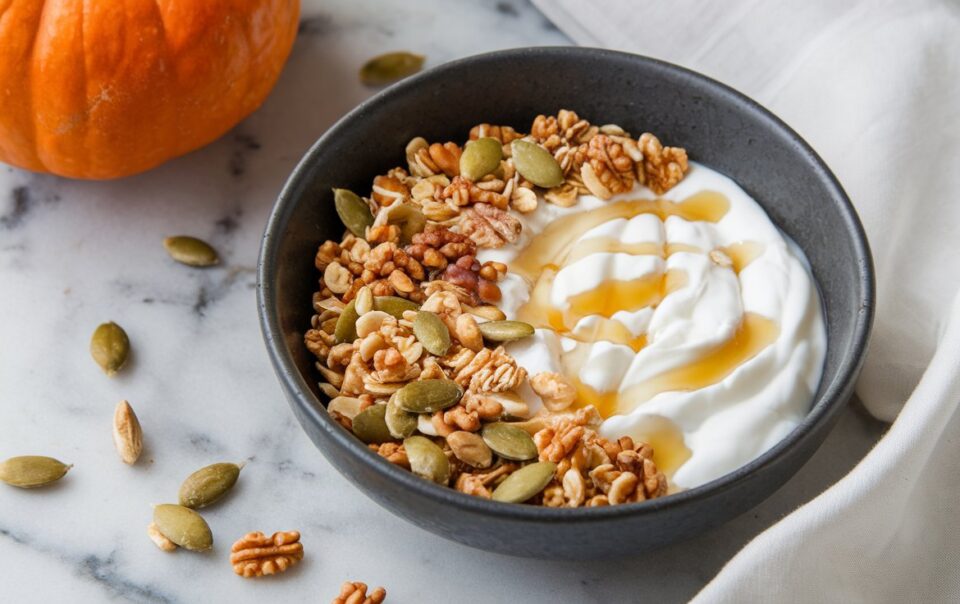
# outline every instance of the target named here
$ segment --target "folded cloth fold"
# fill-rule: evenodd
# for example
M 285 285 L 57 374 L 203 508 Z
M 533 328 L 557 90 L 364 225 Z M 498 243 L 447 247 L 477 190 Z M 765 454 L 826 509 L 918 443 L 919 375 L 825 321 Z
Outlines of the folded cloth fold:
M 683 65 L 732 85 L 771 109 L 809 141 L 837 174 L 861 216 L 872 245 L 877 272 L 877 312 L 871 346 L 856 392 L 876 417 L 896 423 L 877 448 L 848 477 L 748 545 L 701 595 L 708 600 L 750 600 L 774 594 L 788 600 L 892 600 L 899 594 L 909 601 L 960 601 L 960 524 L 956 499 L 960 453 L 960 393 L 951 373 L 960 369 L 960 334 L 938 337 L 951 314 L 951 302 L 960 285 L 960 47 L 960 4 L 950 0 L 918 0 L 907 3 L 890 0 L 792 0 L 774 3 L 747 0 L 710 4 L 689 0 L 659 3 L 624 0 L 533 0 L 542 11 L 578 43 L 636 52 Z

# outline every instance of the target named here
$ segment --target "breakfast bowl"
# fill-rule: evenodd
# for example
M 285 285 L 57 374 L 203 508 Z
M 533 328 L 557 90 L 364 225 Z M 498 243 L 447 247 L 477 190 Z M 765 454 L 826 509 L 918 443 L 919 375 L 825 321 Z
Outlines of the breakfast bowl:
M 558 559 L 583 559 L 635 554 L 695 536 L 752 509 L 787 481 L 819 447 L 848 401 L 863 360 L 873 315 L 874 281 L 870 250 L 859 219 L 838 182 L 816 153 L 784 123 L 750 99 L 717 82 L 683 68 L 635 55 L 584 48 L 529 48 L 490 53 L 448 63 L 387 88 L 346 115 L 317 141 L 292 173 L 275 206 L 264 235 L 258 270 L 258 306 L 264 342 L 289 404 L 306 433 L 334 467 L 373 500 L 400 517 L 440 536 L 477 548 L 519 556 Z M 810 408 L 780 440 L 747 463 L 696 486 L 653 499 L 619 505 L 571 508 L 524 505 L 474 497 L 425 480 L 387 461 L 346 430 L 325 408 L 329 398 L 318 385 L 320 376 L 303 341 L 314 311 L 310 303 L 319 278 L 313 260 L 322 241 L 339 238 L 344 229 L 335 208 L 333 188 L 368 190 L 371 177 L 403 163 L 406 144 L 418 135 L 430 140 L 457 140 L 476 124 L 489 123 L 525 128 L 536 115 L 571 108 L 630 130 L 653 132 L 669 143 L 686 149 L 691 159 L 732 179 L 763 208 L 774 225 L 803 252 L 818 290 L 825 328 L 825 358 Z

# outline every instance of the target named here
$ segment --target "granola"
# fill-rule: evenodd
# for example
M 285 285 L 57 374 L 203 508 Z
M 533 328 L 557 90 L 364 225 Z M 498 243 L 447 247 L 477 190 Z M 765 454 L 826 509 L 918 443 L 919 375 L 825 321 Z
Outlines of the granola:
M 368 444 L 371 451 L 396 466 L 424 475 L 424 463 L 429 460 L 431 476 L 449 487 L 474 496 L 497 499 L 496 487 L 517 470 L 539 460 L 557 464 L 553 481 L 526 503 L 554 507 L 589 507 L 639 501 L 667 494 L 667 480 L 655 464 L 651 446 L 624 438 L 612 443 L 597 435 L 600 416 L 565 375 L 549 372 L 530 376 L 501 343 L 484 339 L 491 336 L 483 322 L 510 320 L 498 306 L 503 294 L 500 287 L 510 269 L 504 263 L 478 261 L 478 253 L 517 242 L 523 236 L 524 214 L 534 213 L 542 202 L 569 208 L 585 193 L 607 200 L 642 183 L 659 194 L 677 184 L 688 168 L 685 150 L 666 146 L 648 132 L 635 139 L 617 125 L 596 126 L 572 111 L 562 110 L 555 116 L 538 115 L 525 132 L 504 124 L 479 124 L 469 131 L 469 142 L 488 137 L 501 143 L 502 156 L 497 167 L 481 177 L 475 169 L 459 170 L 463 145 L 414 137 L 405 149 L 406 164 L 375 176 L 366 202 L 375 218 L 361 238 L 348 232 L 341 239 L 322 242 L 313 260 L 321 278 L 312 304 L 315 312 L 303 343 L 314 356 L 329 414 L 346 430 L 354 430 L 354 418 L 363 413 L 366 433 L 392 436 Z M 517 139 L 535 143 L 547 151 L 556 179 L 548 183 L 528 173 L 528 177 L 543 184 L 563 183 L 548 189 L 537 187 L 514 165 L 511 143 Z M 434 380 L 456 383 L 457 398 L 425 402 L 419 411 L 403 407 L 405 386 Z M 418 339 L 412 327 L 418 313 L 434 313 L 449 333 L 451 345 L 432 354 Z M 509 437 L 528 441 L 515 449 L 487 439 L 486 426 L 505 422 L 519 428 Z M 361 584 L 348 584 L 341 599 L 361 598 Z M 534 393 L 543 405 L 532 415 L 523 392 Z M 386 424 L 380 432 L 369 430 L 371 417 L 383 417 Z M 491 156 L 489 168 L 497 164 L 497 155 Z M 383 300 L 401 299 L 390 307 Z

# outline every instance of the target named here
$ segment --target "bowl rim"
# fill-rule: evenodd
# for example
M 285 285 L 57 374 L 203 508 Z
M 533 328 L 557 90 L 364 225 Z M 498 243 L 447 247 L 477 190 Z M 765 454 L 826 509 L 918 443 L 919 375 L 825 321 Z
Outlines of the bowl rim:
M 346 453 L 357 457 L 385 480 L 394 483 L 436 503 L 452 506 L 476 514 L 520 521 L 601 522 L 626 516 L 657 513 L 664 509 L 681 507 L 693 501 L 735 489 L 756 472 L 779 461 L 791 448 L 808 436 L 815 426 L 837 414 L 843 408 L 855 378 L 863 363 L 874 315 L 875 285 L 873 262 L 867 237 L 855 209 L 836 177 L 810 145 L 778 117 L 755 101 L 727 85 L 687 68 L 641 55 L 604 49 L 572 46 L 544 46 L 508 49 L 474 55 L 448 62 L 403 80 L 375 94 L 344 115 L 313 144 L 290 174 L 272 210 L 263 235 L 257 271 L 257 302 L 262 335 L 273 367 L 291 402 Z M 574 55 L 602 60 L 633 61 L 711 89 L 726 100 L 766 122 L 769 127 L 788 139 L 808 160 L 839 206 L 845 229 L 851 234 L 858 264 L 858 285 L 862 295 L 853 328 L 853 353 L 841 356 L 834 379 L 824 386 L 817 402 L 799 424 L 775 445 L 748 463 L 707 483 L 664 497 L 636 503 L 588 508 L 553 508 L 505 503 L 468 495 L 423 479 L 392 464 L 375 453 L 331 419 L 312 392 L 287 351 L 276 308 L 276 293 L 273 287 L 277 272 L 277 252 L 295 203 L 295 196 L 302 180 L 327 142 L 342 135 L 352 122 L 369 112 L 390 104 L 392 97 L 408 92 L 431 80 L 482 62 L 516 61 L 541 56 L 555 58 Z

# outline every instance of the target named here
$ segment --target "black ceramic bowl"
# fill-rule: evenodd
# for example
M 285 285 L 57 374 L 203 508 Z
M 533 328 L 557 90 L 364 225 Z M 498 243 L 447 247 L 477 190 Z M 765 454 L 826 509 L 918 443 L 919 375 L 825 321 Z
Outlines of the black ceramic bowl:
M 874 287 L 871 257 L 861 224 L 841 186 L 814 151 L 778 118 L 738 92 L 703 76 L 669 64 L 634 55 L 573 47 L 520 49 L 486 54 L 449 63 L 395 85 L 354 109 L 316 142 L 294 171 L 281 194 L 265 231 L 259 267 L 259 310 L 266 347 L 294 413 L 313 442 L 339 471 L 377 502 L 399 516 L 441 536 L 479 548 L 522 556 L 581 559 L 640 552 L 701 533 L 752 508 L 788 480 L 820 445 L 849 398 L 863 358 L 873 313 Z M 584 509 L 555 509 L 495 502 L 468 496 L 421 479 L 383 460 L 328 417 L 317 387 L 318 375 L 301 339 L 312 315 L 311 296 L 319 279 L 312 260 L 319 243 L 343 233 L 332 202 L 332 186 L 368 191 L 372 177 L 404 162 L 404 146 L 415 135 L 431 140 L 463 140 L 471 126 L 483 122 L 526 128 L 538 113 L 554 114 L 561 108 L 572 109 L 594 122 L 619 124 L 630 132 L 651 131 L 668 144 L 685 147 L 692 158 L 733 178 L 766 209 L 773 221 L 804 249 L 822 294 L 827 321 L 828 348 L 824 375 L 809 415 L 790 435 L 756 460 L 712 482 L 672 496 L 636 504 Z

